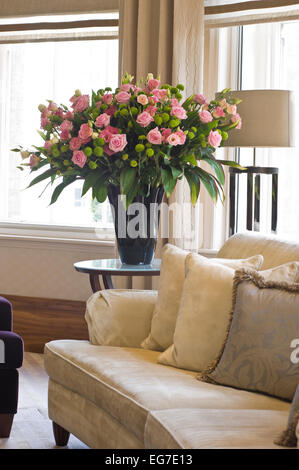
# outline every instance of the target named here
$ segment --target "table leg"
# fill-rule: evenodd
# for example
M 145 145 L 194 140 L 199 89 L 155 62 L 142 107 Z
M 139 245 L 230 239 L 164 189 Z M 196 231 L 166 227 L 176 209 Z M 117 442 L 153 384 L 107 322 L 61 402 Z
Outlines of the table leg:
M 89 274 L 90 283 L 93 293 L 94 293 L 98 292 L 102 290 L 101 287 L 99 280 L 99 276 L 96 274 L 91 274 L 93 273 Z
M 111 276 L 109 275 L 102 275 L 103 282 L 105 289 L 114 289 L 114 288 Z

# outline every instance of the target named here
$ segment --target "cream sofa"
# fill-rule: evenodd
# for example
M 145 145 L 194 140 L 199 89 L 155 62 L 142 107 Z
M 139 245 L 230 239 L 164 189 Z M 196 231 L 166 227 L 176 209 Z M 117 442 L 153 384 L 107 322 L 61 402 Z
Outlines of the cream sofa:
M 69 431 L 92 448 L 113 449 L 142 449 L 239 448 L 280 448 L 272 442 L 286 428 L 290 404 L 269 396 L 201 382 L 196 379 L 197 373 L 165 366 L 157 363 L 158 352 L 132 347 L 93 346 L 87 341 L 64 340 L 49 342 L 45 347 L 45 365 L 49 378 L 49 417 L 54 423 L 55 438 L 58 445 L 66 445 Z M 221 258 L 245 258 L 261 253 L 264 257 L 263 270 L 291 261 L 299 261 L 299 245 L 247 233 L 236 235 L 227 241 L 218 254 Z M 153 296 L 144 295 L 139 301 L 140 317 L 145 308 L 154 308 Z M 146 317 L 145 324 L 148 334 L 151 325 Z

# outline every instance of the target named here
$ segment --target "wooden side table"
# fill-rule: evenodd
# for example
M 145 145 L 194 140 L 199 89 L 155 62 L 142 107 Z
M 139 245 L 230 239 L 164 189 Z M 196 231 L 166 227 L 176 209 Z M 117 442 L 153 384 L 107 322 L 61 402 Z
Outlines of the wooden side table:
M 79 262 L 74 264 L 75 270 L 81 273 L 89 274 L 90 283 L 92 290 L 94 293 L 102 290 L 99 276 L 103 277 L 102 278 L 104 289 L 114 289 L 112 280 L 112 276 L 128 276 L 126 277 L 135 276 L 160 276 L 161 260 L 159 259 L 154 260 L 151 265 L 142 265 L 134 266 L 122 264 L 119 259 L 101 259 L 99 260 L 91 260 Z

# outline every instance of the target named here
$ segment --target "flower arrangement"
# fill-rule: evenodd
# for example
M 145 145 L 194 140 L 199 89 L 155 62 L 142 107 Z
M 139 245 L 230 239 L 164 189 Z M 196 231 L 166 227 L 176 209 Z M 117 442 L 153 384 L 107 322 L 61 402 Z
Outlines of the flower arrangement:
M 150 73 L 145 81 L 135 84 L 132 77 L 126 74 L 123 78 L 121 87 L 112 92 L 111 88 L 101 89 L 89 96 L 77 90 L 70 100 L 72 106 L 58 105 L 51 101 L 46 105 L 40 105 L 42 131 L 38 131 L 44 141 L 43 145 L 33 147 L 34 151 L 25 150 L 20 146 L 13 150 L 21 153 L 23 161 L 29 157 L 29 163 L 22 163 L 19 168 L 30 167 L 32 174 L 45 166 L 45 171 L 32 180 L 29 187 L 48 179 L 52 185 L 59 177 L 60 183 L 55 188 L 52 194 L 51 204 L 55 203 L 63 189 L 78 179 L 84 180 L 82 197 L 91 189 L 93 198 L 102 203 L 107 197 L 109 185 L 119 186 L 129 205 L 137 195 L 147 195 L 151 188 L 162 186 L 168 198 L 175 188 L 177 181 L 185 177 L 190 185 L 192 203 L 196 204 L 202 183 L 214 201 L 223 196 L 224 173 L 222 165 L 237 166 L 234 162 L 217 160 L 214 155 L 216 148 L 221 146 L 228 138 L 231 130 L 241 128 L 242 121 L 237 111 L 237 105 L 240 101 L 232 97 L 229 89 L 224 90 L 216 100 L 208 102 L 202 94 L 194 94 L 181 104 L 184 86 L 179 84 L 175 87 L 163 84 Z M 213 172 L 208 172 L 198 166 L 200 161 L 206 161 L 210 166 Z

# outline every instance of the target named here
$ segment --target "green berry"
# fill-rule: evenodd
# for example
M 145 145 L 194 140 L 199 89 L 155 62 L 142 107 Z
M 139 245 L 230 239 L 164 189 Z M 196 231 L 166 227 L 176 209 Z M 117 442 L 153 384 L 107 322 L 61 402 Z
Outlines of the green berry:
M 100 138 L 98 138 L 94 140 L 94 144 L 97 148 L 99 146 L 103 146 L 105 143 L 104 139 Z
M 93 161 L 90 161 L 88 164 L 90 169 L 93 170 L 95 170 L 97 167 L 97 163 Z
M 58 148 L 54 146 L 54 147 L 51 148 L 52 153 L 53 157 L 57 158 L 60 154 L 60 152 Z
M 178 89 L 175 87 L 171 87 L 171 93 L 175 95 L 176 94 L 178 93 Z
M 195 134 L 193 132 L 189 132 L 188 135 L 189 139 L 192 140 L 195 138 Z
M 85 153 L 86 157 L 90 157 L 91 156 L 93 152 L 91 147 L 86 147 L 84 150 L 84 155 Z
M 185 88 L 184 85 L 180 84 L 177 85 L 178 90 L 183 91 L 184 91 Z
M 146 140 L 146 136 L 145 135 L 141 135 L 137 138 L 142 141 L 145 140 Z
M 128 160 L 129 156 L 128 154 L 124 154 L 122 157 L 122 158 L 124 161 Z
M 170 119 L 170 117 L 168 113 L 163 113 L 162 115 L 162 119 L 164 123 L 167 123 Z
M 127 117 L 129 114 L 128 110 L 126 109 L 121 109 L 120 114 L 122 117 Z
M 124 103 L 123 103 L 119 105 L 119 109 L 123 109 L 127 107 L 128 106 Z
M 138 114 L 138 109 L 136 107 L 132 107 L 131 110 L 132 115 L 134 116 Z
M 163 121 L 162 117 L 161 117 L 158 115 L 156 115 L 154 119 L 156 124 L 159 126 L 163 123 Z
M 180 93 L 176 93 L 175 96 L 178 101 L 180 101 L 182 98 L 182 94 Z
M 136 166 L 137 168 L 138 164 L 136 160 L 132 160 L 130 163 L 131 167 L 135 168 Z
M 62 145 L 61 148 L 61 152 L 65 153 L 66 152 L 69 150 L 69 146 L 67 145 Z
M 171 107 L 167 106 L 166 107 L 165 105 L 164 110 L 166 113 L 170 113 L 171 111 Z
M 145 150 L 145 146 L 142 144 L 137 144 L 135 148 L 136 152 L 139 153 L 143 152 Z
M 178 119 L 172 119 L 169 124 L 171 128 L 174 128 L 179 126 L 180 122 Z
M 131 128 L 133 128 L 133 122 L 131 121 L 128 122 L 128 127 Z
M 229 136 L 228 137 L 228 133 L 224 131 L 222 131 L 222 137 L 223 141 L 227 141 Z
M 108 109 L 108 105 L 104 104 L 102 104 L 101 107 L 102 110 L 107 110 Z
M 95 146 L 94 152 L 95 156 L 99 157 L 103 156 L 103 148 L 99 146 L 97 146 L 96 148 Z
M 191 129 L 195 134 L 197 132 L 197 128 L 196 127 L 192 127 Z
M 155 152 L 154 151 L 152 148 L 148 148 L 146 151 L 147 156 L 149 157 L 153 157 Z
M 71 163 L 69 160 L 64 160 L 63 162 L 64 166 L 68 167 Z

